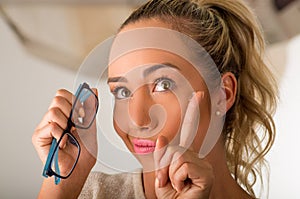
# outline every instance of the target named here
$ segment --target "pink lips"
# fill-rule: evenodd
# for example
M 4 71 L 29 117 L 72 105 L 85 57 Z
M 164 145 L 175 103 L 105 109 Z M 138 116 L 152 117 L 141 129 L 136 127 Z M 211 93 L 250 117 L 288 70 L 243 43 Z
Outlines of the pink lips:
M 143 139 L 133 139 L 134 149 L 135 153 L 140 154 L 145 154 L 154 152 L 156 143 L 154 141 Z

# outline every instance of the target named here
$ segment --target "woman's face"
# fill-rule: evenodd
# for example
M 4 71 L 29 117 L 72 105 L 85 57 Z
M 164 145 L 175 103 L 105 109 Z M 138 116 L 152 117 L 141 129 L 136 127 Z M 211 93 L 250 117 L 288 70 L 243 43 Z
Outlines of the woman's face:
M 210 115 L 210 101 L 205 84 L 201 76 L 195 68 L 187 61 L 180 56 L 173 53 L 157 49 L 140 49 L 124 54 L 110 64 L 108 71 L 108 82 L 111 92 L 115 97 L 114 126 L 118 134 L 131 152 L 138 156 L 152 153 L 155 148 L 155 144 L 158 136 L 163 135 L 169 140 L 167 141 L 176 143 L 176 136 L 180 135 L 180 129 L 189 101 L 192 97 L 194 92 L 199 91 L 203 93 L 203 98 L 199 104 L 199 108 L 201 117 L 198 124 L 198 129 L 195 129 L 196 135 L 192 143 L 191 147 L 195 152 L 199 151 L 202 142 L 208 126 Z M 127 25 L 120 33 L 138 28 L 155 27 L 169 28 L 166 24 L 155 20 L 144 20 L 142 21 Z

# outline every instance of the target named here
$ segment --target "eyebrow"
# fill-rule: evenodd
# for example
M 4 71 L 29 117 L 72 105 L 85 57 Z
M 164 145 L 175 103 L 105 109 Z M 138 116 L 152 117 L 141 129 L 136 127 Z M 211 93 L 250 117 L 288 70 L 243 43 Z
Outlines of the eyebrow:
M 127 79 L 124 77 L 119 76 L 117 77 L 112 77 L 108 78 L 107 83 L 114 82 L 127 82 Z
M 164 68 L 170 68 L 168 67 L 173 68 L 179 70 L 180 70 L 179 67 L 178 67 L 173 64 L 167 62 L 165 63 L 157 64 L 150 67 L 144 70 L 146 71 L 143 72 L 143 76 L 145 77 L 159 69 Z
M 166 63 L 157 64 L 152 66 L 148 68 L 143 71 L 143 77 L 145 77 L 149 75 L 159 69 L 164 68 L 173 68 L 180 71 L 179 67 L 178 67 L 175 65 L 168 62 L 164 62 Z M 126 82 L 128 81 L 125 77 L 119 76 L 115 77 L 112 77 L 108 78 L 107 83 L 114 82 Z

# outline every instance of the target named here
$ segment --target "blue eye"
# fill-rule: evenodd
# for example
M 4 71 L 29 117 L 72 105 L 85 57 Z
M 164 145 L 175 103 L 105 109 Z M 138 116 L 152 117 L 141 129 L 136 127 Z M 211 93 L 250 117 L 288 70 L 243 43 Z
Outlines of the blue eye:
M 154 91 L 157 92 L 162 92 L 170 90 L 174 88 L 175 84 L 176 83 L 172 80 L 168 78 L 161 78 L 155 81 L 155 86 Z
M 131 96 L 131 94 L 130 90 L 129 90 L 125 87 L 118 87 L 114 89 L 113 93 L 116 99 L 125 99 Z

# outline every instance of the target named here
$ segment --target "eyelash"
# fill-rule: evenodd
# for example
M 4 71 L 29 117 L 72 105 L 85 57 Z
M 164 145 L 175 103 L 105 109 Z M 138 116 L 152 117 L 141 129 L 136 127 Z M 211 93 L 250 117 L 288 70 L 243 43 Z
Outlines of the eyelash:
M 154 87 L 152 91 L 153 92 L 169 92 L 167 91 L 172 90 L 176 88 L 176 84 L 173 80 L 166 76 L 163 76 L 159 78 L 154 81 L 155 86 Z M 131 96 L 131 91 L 124 86 L 116 86 L 112 91 L 112 93 L 115 97 L 117 99 L 125 99 Z M 164 81 L 168 81 L 170 83 L 170 87 L 165 89 L 166 90 L 156 90 L 157 87 L 159 83 L 162 83 Z M 130 93 L 130 95 L 123 97 L 118 96 L 119 93 L 118 92 L 122 89 L 127 89 L 123 91 L 129 91 Z
M 159 78 L 154 81 L 155 82 L 155 86 L 154 87 L 153 92 L 155 92 L 155 89 L 159 83 L 163 83 L 161 82 L 166 81 L 170 82 L 170 87 L 163 91 L 156 91 L 159 92 L 164 92 L 175 89 L 176 85 L 176 84 L 173 80 L 166 76 L 163 76 Z
M 120 90 L 125 88 L 126 90 L 130 92 L 130 90 L 123 86 L 116 86 L 112 91 L 112 93 L 115 97 L 117 99 L 125 99 L 125 97 L 123 98 L 118 96 L 118 93 Z

